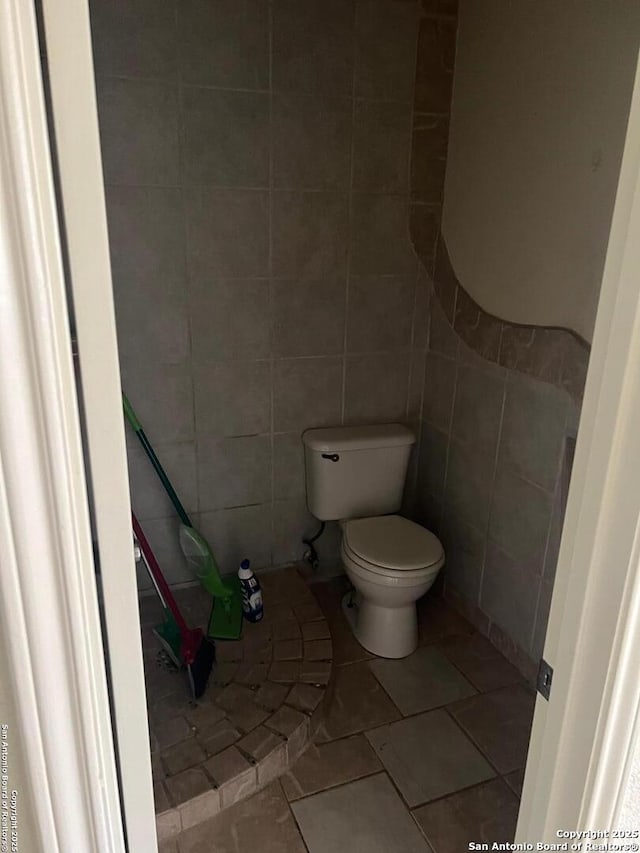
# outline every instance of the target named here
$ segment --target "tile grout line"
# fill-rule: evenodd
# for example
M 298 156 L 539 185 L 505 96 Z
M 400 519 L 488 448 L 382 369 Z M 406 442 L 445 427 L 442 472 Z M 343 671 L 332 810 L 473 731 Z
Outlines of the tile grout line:
M 503 775 L 498 774 L 491 778 L 465 786 L 456 790 L 417 804 L 413 806 L 408 806 L 409 810 L 412 814 L 416 811 L 426 806 L 429 806 L 442 801 L 453 797 L 482 787 L 493 782 L 500 781 L 506 787 L 508 791 L 516 800 L 520 801 L 520 797 L 515 793 L 506 780 Z
M 405 414 L 408 423 L 410 417 L 411 393 L 414 381 L 416 328 L 418 320 L 418 300 L 419 286 L 421 279 L 421 264 L 411 236 L 412 173 L 413 159 L 413 147 L 415 120 L 415 96 L 420 34 L 420 8 L 417 2 L 414 2 L 416 18 L 416 37 L 413 80 L 413 95 L 410 106 L 407 146 L 407 189 L 406 222 L 408 243 L 416 262 L 416 270 L 414 278 L 414 299 L 411 334 L 411 354 Z M 423 389 L 422 387 L 417 415 L 418 425 L 418 434 L 416 438 L 416 477 L 412 504 L 415 504 L 415 494 L 417 490 L 417 472 L 421 450 L 421 430 L 419 426 L 422 418 L 422 405 Z M 424 388 L 424 376 L 422 385 Z
M 465 699 L 471 699 L 479 697 L 485 697 L 506 688 L 500 687 L 484 693 L 477 692 L 467 697 L 455 700 L 452 702 L 439 705 L 404 715 L 400 712 L 400 718 L 387 721 L 368 729 L 358 729 L 334 738 L 329 739 L 317 743 L 318 746 L 341 741 L 370 732 L 408 720 L 414 719 L 423 715 L 438 711 L 448 711 L 449 706 Z M 507 687 L 526 687 L 523 682 L 511 685 L 507 685 Z
M 269 315 L 268 320 L 269 342 L 270 425 L 270 433 L 271 461 L 270 544 L 269 553 L 271 566 L 275 564 L 276 538 L 276 495 L 275 479 L 276 475 L 275 454 L 275 380 L 274 334 L 275 320 L 274 284 L 273 273 L 273 200 L 274 178 L 274 139 L 273 116 L 273 0 L 269 0 L 268 7 L 268 64 L 269 104 L 269 177 L 268 200 L 268 260 L 269 282 Z
M 315 100 L 318 96 L 318 91 L 302 90 L 295 88 L 282 88 L 269 86 L 265 88 L 237 87 L 199 83 L 183 82 L 182 85 L 187 88 L 216 92 L 227 92 L 231 93 L 269 95 L 271 93 L 284 96 L 291 96 L 302 99 Z M 178 85 L 175 77 L 115 74 L 111 73 L 95 73 L 95 79 L 102 81 L 118 81 L 149 85 L 172 87 Z M 385 104 L 408 107 L 409 101 L 393 98 L 382 98 L 369 95 L 358 95 L 358 99 L 371 104 Z M 333 95 L 329 94 L 320 96 L 336 100 L 349 100 L 349 97 L 341 94 Z M 449 115 L 446 113 L 430 113 L 418 112 L 419 115 L 439 117 Z M 434 202 L 417 202 L 424 205 L 439 206 Z
M 336 791 L 361 781 L 377 776 L 385 776 L 397 794 L 403 806 L 410 815 L 427 805 L 431 805 L 478 788 L 493 782 L 500 781 L 517 801 L 521 800 L 505 779 L 505 774 L 501 774 L 496 771 L 496 775 L 488 779 L 473 783 L 413 805 L 410 805 L 388 769 L 380 760 L 372 748 L 380 763 L 380 767 L 368 773 L 315 790 L 298 797 L 291 801 L 287 800 L 290 808 L 293 804 L 302 802 L 330 791 Z M 286 794 L 283 789 L 283 794 L 286 800 Z M 490 769 L 495 770 L 492 764 Z
M 509 688 L 519 687 L 524 689 L 529 692 L 525 681 L 522 679 L 514 683 L 498 687 L 485 691 L 478 691 L 470 681 L 468 682 L 477 692 L 467 697 L 463 697 L 450 702 L 417 711 L 406 715 L 392 702 L 400 714 L 400 718 L 395 720 L 390 720 L 368 729 L 360 729 L 317 743 L 318 746 L 328 743 L 332 743 L 344 740 L 355 736 L 364 735 L 369 732 L 407 720 L 413 719 L 422 715 L 437 711 L 447 711 L 451 705 L 466 699 L 489 696 L 502 690 Z M 355 663 L 369 663 L 369 661 L 360 661 Z M 354 663 L 342 665 L 351 667 Z M 384 693 L 391 698 L 387 692 L 383 687 Z M 453 660 L 449 662 L 454 666 Z
M 336 361 L 342 358 L 341 352 L 331 354 L 319 355 L 275 356 L 261 356 L 253 359 L 249 358 L 213 359 L 196 359 L 196 363 L 200 365 L 233 364 L 251 365 L 257 363 L 268 364 L 271 360 L 292 362 L 293 361 Z M 363 350 L 352 353 L 359 356 L 367 356 L 410 355 L 409 350 L 404 349 L 374 350 Z M 185 438 L 180 438 L 173 441 L 166 441 L 163 443 L 183 443 L 190 440 Z M 294 432 L 297 430 L 287 429 L 275 430 L 280 433 Z M 180 366 L 183 362 L 165 363 L 169 366 Z M 262 277 L 250 280 L 264 282 L 268 280 Z M 263 433 L 259 432 L 245 433 L 249 435 L 267 434 L 267 431 Z M 224 279 L 224 281 L 233 281 L 237 279 Z M 541 487 L 537 486 L 540 490 L 544 491 Z M 282 279 L 274 279 L 277 281 Z
M 186 307 L 189 353 L 189 386 L 191 394 L 191 413 L 193 433 L 189 441 L 193 443 L 196 472 L 195 479 L 195 492 L 196 514 L 200 524 L 200 487 L 198 473 L 200 469 L 199 461 L 200 447 L 197 424 L 196 381 L 194 368 L 195 362 L 193 349 L 192 298 L 192 272 L 189 257 L 189 229 L 184 177 L 185 170 L 184 107 L 182 81 L 182 63 L 179 48 L 179 43 L 177 39 L 175 45 L 176 74 L 177 132 L 179 184 L 177 188 L 180 194 L 183 244 L 183 256 L 185 273 Z M 180 13 L 177 1 L 174 5 L 174 20 L 177 32 L 180 26 Z
M 313 195 L 322 194 L 335 197 L 345 196 L 349 194 L 348 188 L 334 188 L 307 186 L 273 186 L 258 184 L 227 184 L 203 181 L 179 183 L 174 182 L 156 183 L 147 182 L 143 183 L 133 183 L 129 181 L 118 181 L 110 180 L 104 182 L 104 187 L 108 189 L 120 188 L 137 189 L 141 188 L 152 189 L 178 189 L 182 188 L 212 190 L 223 192 L 268 193 L 271 188 L 274 194 L 284 193 L 288 194 Z M 402 193 L 392 193 L 382 190 L 361 190 L 353 189 L 353 196 L 368 196 L 392 198 L 400 201 L 406 199 Z M 391 273 L 381 272 L 379 273 L 365 273 L 361 275 L 374 275 L 381 278 L 411 277 L 407 272 L 397 272 Z M 234 277 L 245 278 L 252 278 L 260 276 L 245 275 Z
M 502 398 L 500 417 L 496 439 L 496 446 L 492 472 L 490 492 L 488 501 L 489 505 L 489 511 L 483 535 L 482 562 L 481 561 L 478 595 L 476 606 L 481 609 L 482 594 L 484 585 L 484 577 L 486 568 L 488 548 L 489 544 L 493 501 L 497 476 L 501 445 L 507 396 L 507 380 L 505 375 L 503 379 Z
M 355 778 L 344 781 L 322 788 L 299 797 L 291 801 L 291 804 L 301 802 L 329 791 L 336 791 L 349 785 L 374 776 L 385 776 L 389 777 L 389 773 L 380 761 L 380 767 L 371 772 Z M 394 788 L 396 787 L 391 779 L 390 780 Z
M 481 746 L 465 729 L 449 709 L 445 708 L 445 712 L 454 723 L 460 731 L 476 749 L 481 755 L 494 772 L 496 777 L 502 778 L 502 775 L 494 763 L 490 758 L 486 752 Z
M 543 586 L 545 580 L 549 582 L 546 573 L 547 562 L 554 518 L 556 500 L 557 496 L 561 498 L 562 480 L 565 467 L 565 452 L 570 415 L 570 404 L 565 402 L 566 407 L 563 428 L 563 439 L 557 465 L 555 484 L 551 504 L 551 511 L 548 524 L 544 551 L 539 578 L 538 594 L 529 642 L 529 648 L 533 651 Z M 554 568 L 554 576 L 551 581 L 553 587 L 555 579 L 555 566 Z M 560 512 L 563 517 L 564 512 Z M 544 649 L 540 653 L 541 657 Z
M 289 803 L 297 803 L 327 791 L 333 791 L 359 781 L 372 777 L 370 776 L 379 775 L 387 772 L 383 764 L 379 762 L 380 766 L 375 769 L 346 780 L 335 783 L 330 783 L 325 787 L 302 794 L 294 799 Z
M 445 463 L 443 476 L 442 495 L 440 510 L 439 526 L 442 527 L 445 517 L 447 486 L 449 471 L 449 467 L 453 437 L 452 433 L 456 399 L 458 386 L 459 364 L 459 341 L 456 350 L 456 356 L 454 360 L 455 366 L 455 370 L 451 409 L 449 416 L 447 430 L 445 434 L 447 438 L 447 446 L 445 456 Z M 457 296 L 457 289 L 454 298 L 454 319 L 456 310 Z M 446 575 L 442 588 L 446 589 Z
M 466 674 L 458 663 L 448 655 L 444 647 L 437 640 L 436 644 L 441 651 L 446 656 L 448 661 L 459 671 L 476 690 L 478 695 L 486 695 L 498 690 L 524 682 L 524 678 L 517 668 L 506 659 L 499 650 L 495 649 L 496 652 L 502 659 L 517 672 L 519 680 L 512 684 L 508 684 L 488 690 L 481 689 L 472 679 L 472 677 Z M 485 637 L 479 631 L 475 630 L 474 635 Z M 485 638 L 489 642 L 488 638 Z
M 487 762 L 498 777 L 502 778 L 504 774 L 500 772 L 495 764 L 486 751 L 477 741 L 461 724 L 449 708 L 446 707 L 443 709 L 461 732 L 480 753 Z M 509 773 L 514 772 L 520 768 L 517 768 Z
M 297 830 L 305 850 L 308 853 L 310 852 L 305 839 L 301 828 L 298 822 L 292 807 L 292 803 L 287 796 L 282 785 L 281 778 L 283 777 L 278 777 L 276 782 L 283 798 L 287 805 L 288 811 Z M 296 761 L 292 766 L 295 766 Z M 299 761 L 300 755 L 298 759 Z
M 349 168 L 348 205 L 348 235 L 344 303 L 344 323 L 342 361 L 342 378 L 340 423 L 345 424 L 346 403 L 348 333 L 349 325 L 349 303 L 354 230 L 353 221 L 353 192 L 355 145 L 356 102 L 355 98 L 356 84 L 357 4 L 354 2 L 352 17 L 353 26 L 351 51 L 352 65 L 351 88 L 350 98 L 351 102 L 350 145 Z
M 401 720 L 405 718 L 405 716 L 390 694 L 387 690 L 384 685 L 377 676 L 375 672 L 371 667 L 371 661 L 367 661 L 366 663 L 369 671 L 372 675 L 376 681 L 376 682 L 390 701 L 395 709 L 397 710 L 400 715 Z M 399 722 L 397 721 L 390 721 L 392 722 L 380 724 L 383 725 L 390 725 L 394 722 Z M 377 660 L 375 657 L 373 660 Z

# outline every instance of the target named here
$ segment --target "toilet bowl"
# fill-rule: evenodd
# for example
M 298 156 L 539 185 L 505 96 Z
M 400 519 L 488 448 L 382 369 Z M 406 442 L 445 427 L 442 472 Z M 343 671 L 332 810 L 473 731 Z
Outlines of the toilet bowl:
M 421 526 L 398 515 L 388 515 L 346 521 L 342 523 L 341 557 L 346 572 L 357 593 L 348 593 L 343 600 L 343 610 L 359 643 L 375 655 L 388 658 L 401 658 L 413 653 L 418 643 L 416 603 L 430 588 L 444 562 L 444 551 L 437 537 Z

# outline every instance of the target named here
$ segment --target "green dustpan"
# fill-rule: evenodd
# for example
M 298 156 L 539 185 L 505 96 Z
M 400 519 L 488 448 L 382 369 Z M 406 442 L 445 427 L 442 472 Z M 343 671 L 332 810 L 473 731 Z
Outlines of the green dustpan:
M 181 548 L 185 557 L 201 584 L 214 598 L 207 634 L 214 639 L 236 639 L 240 636 L 243 616 L 239 578 L 235 574 L 223 580 L 214 557 L 206 541 L 194 528 L 182 524 L 179 533 Z

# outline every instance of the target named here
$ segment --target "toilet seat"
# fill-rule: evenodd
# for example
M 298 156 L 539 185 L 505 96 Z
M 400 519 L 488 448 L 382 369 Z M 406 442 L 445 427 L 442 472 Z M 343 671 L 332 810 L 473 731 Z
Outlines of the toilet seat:
M 425 528 L 398 515 L 388 515 L 349 520 L 343 524 L 343 547 L 346 555 L 360 567 L 373 573 L 391 577 L 401 577 L 406 580 L 423 576 L 426 570 L 438 571 L 444 560 L 444 550 L 438 538 Z
M 380 583 L 386 586 L 390 584 L 396 586 L 409 587 L 420 583 L 432 575 L 436 576 L 445 559 L 434 565 L 415 570 L 406 570 L 396 571 L 367 562 L 351 552 L 343 541 L 341 552 L 343 562 L 354 573 L 375 583 Z

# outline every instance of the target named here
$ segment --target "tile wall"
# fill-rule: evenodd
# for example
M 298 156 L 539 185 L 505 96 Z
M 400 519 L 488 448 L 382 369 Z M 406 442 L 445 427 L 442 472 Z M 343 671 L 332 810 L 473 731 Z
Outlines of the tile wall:
M 488 362 L 466 346 L 449 326 L 436 296 L 432 300 L 430 345 L 427 357 L 416 505 L 416 518 L 440 534 L 447 556 L 445 575 L 446 593 L 530 677 L 543 648 L 569 480 L 573 446 L 578 427 L 580 404 L 564 390 L 545 382 Z
M 425 311 L 427 284 L 408 237 L 410 162 L 416 50 L 422 5 L 416 0 L 90 0 L 97 90 L 123 385 L 186 506 L 211 543 L 224 571 L 232 571 L 246 554 L 258 568 L 300 559 L 302 536 L 316 529 L 305 505 L 301 431 L 310 427 L 345 423 L 418 421 L 426 336 Z M 175 517 L 139 447 L 129 435 L 129 457 L 134 506 L 171 582 L 190 579 L 177 548 Z M 325 563 L 336 560 L 339 539 L 334 527 L 318 543 Z

